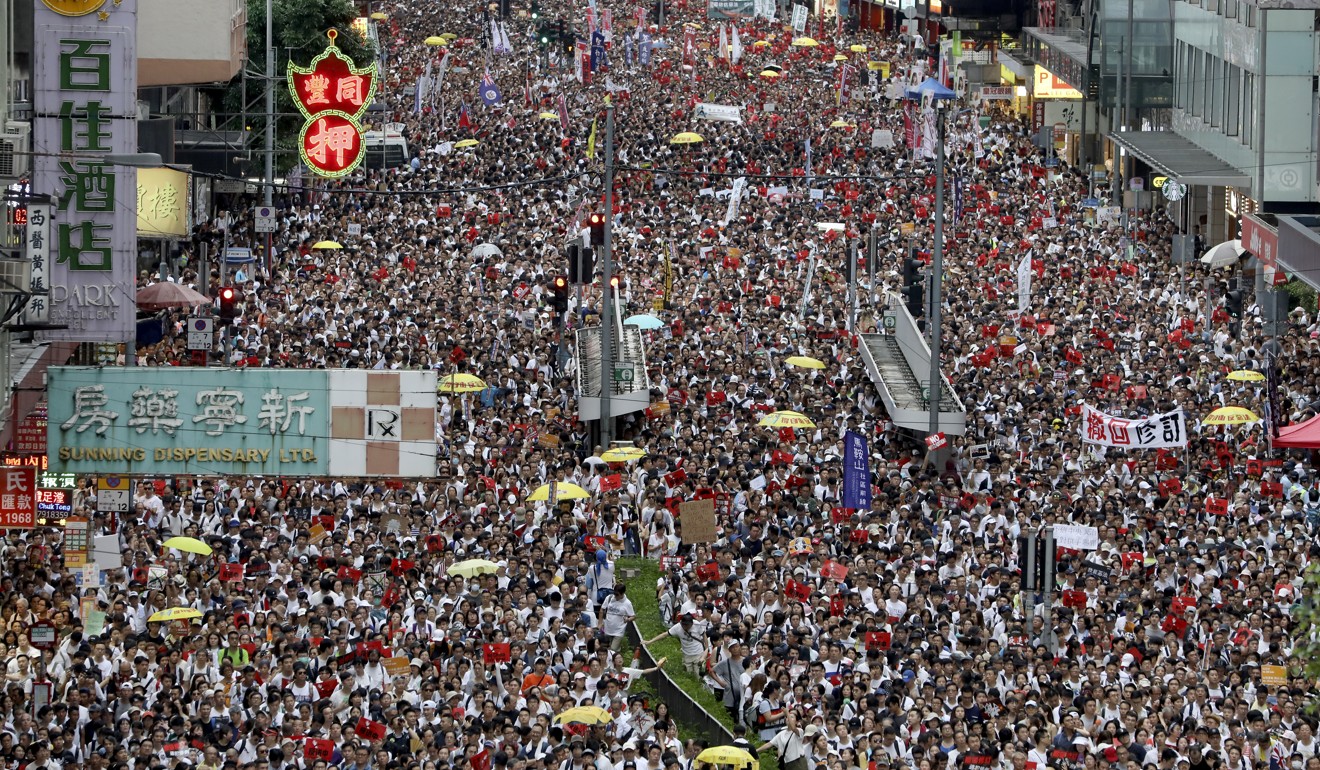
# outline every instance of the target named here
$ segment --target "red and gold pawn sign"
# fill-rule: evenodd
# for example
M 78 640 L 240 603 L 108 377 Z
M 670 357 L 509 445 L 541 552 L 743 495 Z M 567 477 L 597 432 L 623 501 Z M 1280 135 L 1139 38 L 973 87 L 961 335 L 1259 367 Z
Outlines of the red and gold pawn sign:
M 339 32 L 333 29 L 326 32 L 331 44 L 305 68 L 288 63 L 287 84 L 296 104 L 307 120 L 300 135 L 300 148 L 303 161 L 313 172 L 325 177 L 340 177 L 352 172 L 362 161 L 365 153 L 359 120 L 366 111 L 377 89 L 377 73 L 375 64 L 360 68 L 334 44 Z
M 349 115 L 339 111 L 329 111 L 315 114 L 304 126 L 300 134 L 300 147 L 302 159 L 314 172 L 327 177 L 338 177 L 349 173 L 361 163 L 365 152 L 361 128 Z

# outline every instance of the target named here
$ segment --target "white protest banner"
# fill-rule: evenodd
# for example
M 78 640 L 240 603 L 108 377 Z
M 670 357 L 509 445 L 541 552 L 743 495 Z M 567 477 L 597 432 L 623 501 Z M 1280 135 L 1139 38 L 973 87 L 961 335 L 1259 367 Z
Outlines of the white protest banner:
M 1056 524 L 1052 528 L 1056 544 L 1058 547 L 1076 550 L 1097 550 L 1099 545 L 1099 537 L 1098 528 L 1093 526 Z
M 801 35 L 806 27 L 808 11 L 807 7 L 803 5 L 795 4 L 792 10 L 791 25 L 795 33 Z
M 742 124 L 741 107 L 735 106 L 706 103 L 698 103 L 694 108 L 694 118 L 729 122 Z
M 1081 435 L 1083 442 L 1108 447 L 1143 449 L 1178 448 L 1187 446 L 1187 437 L 1184 412 L 1180 409 L 1139 419 L 1120 418 L 1093 409 L 1088 405 L 1084 405 Z
M 1031 251 L 1029 250 L 1022 258 L 1017 267 L 1017 302 L 1019 314 L 1026 311 L 1030 301 L 1032 276 Z

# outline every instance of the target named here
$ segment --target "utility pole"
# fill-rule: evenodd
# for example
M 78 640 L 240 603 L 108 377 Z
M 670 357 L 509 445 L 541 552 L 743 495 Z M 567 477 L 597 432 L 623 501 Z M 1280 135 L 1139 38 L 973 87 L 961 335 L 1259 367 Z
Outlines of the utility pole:
M 263 202 L 266 207 L 273 207 L 275 136 L 275 52 L 273 36 L 273 23 L 272 0 L 266 0 L 265 39 L 266 51 L 265 86 L 265 156 L 264 177 L 265 185 Z M 272 233 L 265 233 L 263 237 L 263 261 L 268 275 L 273 273 Z
M 611 102 L 606 108 L 606 112 L 604 232 L 604 243 L 602 247 L 602 272 L 601 373 L 600 415 L 601 423 L 601 444 L 606 450 L 610 447 L 614 434 L 611 407 L 615 357 L 614 320 L 615 315 L 614 298 L 611 286 L 613 276 L 612 241 L 614 158 L 614 107 Z
M 942 385 L 941 364 L 940 360 L 942 336 L 941 329 L 942 282 L 944 235 L 945 179 L 945 130 L 944 99 L 935 99 L 937 135 L 936 148 L 936 192 L 934 212 L 934 242 L 932 250 L 932 263 L 929 317 L 931 342 L 930 347 L 929 397 L 928 404 L 930 412 L 929 436 L 939 433 L 939 414 Z

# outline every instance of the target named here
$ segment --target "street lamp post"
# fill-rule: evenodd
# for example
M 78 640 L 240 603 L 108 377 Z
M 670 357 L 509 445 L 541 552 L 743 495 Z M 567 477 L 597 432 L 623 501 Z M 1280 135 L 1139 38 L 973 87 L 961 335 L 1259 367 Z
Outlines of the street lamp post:
M 934 241 L 932 249 L 932 265 L 929 315 L 931 332 L 930 358 L 929 435 L 936 435 L 939 431 L 939 415 L 942 377 L 940 362 L 942 337 L 941 326 L 942 282 L 944 234 L 945 182 L 945 122 L 943 99 L 934 99 L 934 106 L 936 113 L 936 188 L 934 210 Z
M 614 435 L 611 402 L 615 358 L 614 353 L 615 341 L 614 336 L 615 300 L 612 289 L 613 268 L 612 251 L 613 190 L 614 168 L 614 107 L 611 101 L 606 108 L 606 125 L 604 191 L 604 241 L 602 249 L 601 389 L 600 400 L 601 445 L 608 450 Z

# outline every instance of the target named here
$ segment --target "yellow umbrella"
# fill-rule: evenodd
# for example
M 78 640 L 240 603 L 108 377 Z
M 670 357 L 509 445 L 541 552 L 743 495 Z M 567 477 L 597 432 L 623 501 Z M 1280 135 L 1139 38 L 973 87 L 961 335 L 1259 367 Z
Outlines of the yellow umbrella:
M 203 542 L 197 539 L 189 537 L 176 536 L 168 539 L 162 543 L 163 547 L 176 549 L 183 551 L 207 556 L 212 554 L 213 549 Z
M 447 41 L 452 41 L 458 37 L 457 33 L 447 32 L 442 34 L 439 36 Z
M 481 392 L 489 386 L 481 378 L 465 373 L 450 373 L 439 379 L 436 392 L 463 393 Z
M 555 113 L 549 112 L 541 112 L 537 115 L 540 119 L 549 121 L 552 120 L 558 120 L 559 116 Z
M 581 706 L 568 709 L 556 716 L 554 721 L 561 724 L 570 723 L 579 723 L 591 725 L 607 724 L 613 721 L 613 717 L 605 710 L 597 706 Z
M 696 761 L 713 764 L 743 766 L 752 764 L 754 760 L 750 753 L 743 749 L 733 746 L 713 746 L 704 750 L 697 756 Z
M 431 36 L 424 39 L 424 44 L 430 46 L 445 46 L 448 44 L 448 40 L 440 36 Z
M 632 462 L 638 460 L 647 455 L 647 450 L 637 447 L 616 447 L 606 451 L 601 455 L 601 459 L 609 463 L 620 462 Z
M 829 126 L 833 128 L 841 128 L 846 129 L 855 128 L 855 125 L 843 119 L 835 119 Z
M 683 26 L 698 29 L 702 28 L 701 24 L 694 22 L 686 22 Z
M 186 607 L 175 607 L 156 612 L 148 618 L 148 622 L 167 622 L 175 620 L 198 618 L 202 617 L 203 613 L 197 609 Z
M 447 574 L 454 576 L 462 576 L 468 578 L 485 574 L 493 574 L 498 571 L 500 565 L 485 559 L 472 559 L 456 563 L 447 568 Z
M 371 19 L 379 21 L 387 19 L 388 15 L 382 12 L 375 12 L 370 15 Z
M 555 489 L 555 501 L 574 499 L 586 499 L 592 497 L 588 491 L 577 485 L 565 482 L 561 482 L 554 485 Z M 532 492 L 527 499 L 531 501 L 550 501 L 551 484 L 544 484 Z
M 847 61 L 848 57 L 844 54 L 836 54 L 833 58 L 834 61 Z
M 699 143 L 704 141 L 703 137 L 696 133 L 692 132 L 681 132 L 670 139 L 670 144 L 692 144 Z
M 1255 382 L 1264 381 L 1266 378 L 1264 374 L 1260 372 L 1251 370 L 1236 370 L 1231 372 L 1227 375 L 1227 379 L 1236 381 L 1249 382 Z
M 781 410 L 767 415 L 758 422 L 759 426 L 778 428 L 815 428 L 816 424 L 809 418 L 799 412 L 788 410 Z
M 313 249 L 320 250 L 337 250 L 343 248 L 341 244 L 337 242 L 329 240 L 316 242 L 312 247 Z
M 768 47 L 772 44 L 767 40 L 760 40 L 753 43 L 753 47 L 756 48 Z
M 826 364 L 819 360 L 811 357 L 803 356 L 795 356 L 785 359 L 785 362 L 794 366 L 811 369 L 822 369 L 826 368 Z
M 819 45 L 817 41 L 809 37 L 800 37 L 792 40 L 792 45 L 796 47 L 815 47 Z
M 849 50 L 856 53 L 864 53 L 868 51 L 868 47 L 863 44 L 854 44 L 850 46 Z
M 1202 422 L 1202 426 L 1238 425 L 1256 422 L 1260 419 L 1256 414 L 1247 408 L 1235 406 L 1230 406 L 1217 409 L 1208 414 Z
M 758 74 L 764 78 L 771 79 L 781 77 L 781 73 L 775 70 L 765 69 Z
M 463 149 L 476 146 L 481 143 L 475 139 L 465 139 L 457 142 L 454 146 L 459 149 Z

